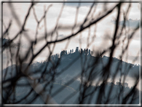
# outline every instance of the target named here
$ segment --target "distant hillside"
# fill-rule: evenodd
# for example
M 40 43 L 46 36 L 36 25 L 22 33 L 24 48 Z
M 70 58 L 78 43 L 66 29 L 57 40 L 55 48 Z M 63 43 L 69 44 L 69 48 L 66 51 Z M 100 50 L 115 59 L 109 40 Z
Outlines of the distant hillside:
M 32 74 L 32 73 L 34 74 L 30 76 L 33 78 L 37 77 L 35 78 L 41 77 L 42 72 L 46 72 L 45 77 L 46 78 L 51 78 L 49 74 L 52 71 L 56 72 L 59 75 L 55 75 L 54 81 L 50 82 L 50 84 L 45 88 L 48 90 L 47 93 L 49 92 L 51 84 L 52 86 L 53 84 L 52 90 L 50 94 L 55 100 L 58 103 L 64 103 L 71 104 L 80 102 L 78 100 L 80 93 L 79 89 L 80 85 L 82 85 L 85 83 L 81 83 L 78 79 L 81 77 L 81 73 L 84 68 L 84 73 L 83 78 L 86 79 L 88 78 L 90 72 L 93 72 L 90 77 L 90 81 L 101 79 L 101 74 L 104 68 L 109 60 L 109 57 L 103 56 L 104 57 L 101 56 L 95 57 L 91 55 L 93 53 L 89 50 L 78 50 L 78 48 L 77 47 L 74 53 L 72 50 L 68 53 L 65 50 L 60 53 L 60 55 L 56 54 L 51 56 L 50 61 L 38 62 L 32 64 L 28 70 L 28 72 Z M 114 77 L 115 73 L 117 73 L 116 77 L 120 77 L 121 74 L 126 75 L 134 79 L 136 75 L 139 75 L 139 67 L 141 66 L 134 65 L 120 60 L 116 58 L 112 58 L 112 63 L 110 67 L 110 73 L 109 78 L 110 78 Z M 108 98 L 107 93 L 111 86 L 113 86 L 111 93 L 109 95 L 110 98 L 108 102 L 111 104 L 118 104 L 120 103 L 118 99 L 117 99 L 120 94 L 120 87 L 125 87 L 124 88 L 123 92 L 121 92 L 121 100 L 131 89 L 126 82 L 123 86 L 120 81 L 116 84 L 112 83 L 107 83 L 105 87 L 105 91 L 102 103 L 105 102 L 105 99 Z M 82 103 L 88 104 L 86 103 L 96 103 L 97 98 L 100 90 L 100 86 L 96 86 L 90 86 L 86 92 L 85 95 L 86 95 L 96 89 L 96 90 L 92 95 L 91 101 L 90 98 L 89 96 L 84 99 L 86 100 Z M 3 78 L 6 74 L 6 79 L 13 77 L 16 73 L 16 71 L 19 71 L 20 67 L 16 65 L 12 65 L 3 70 Z M 25 86 L 23 87 L 17 87 L 16 95 L 17 97 L 16 99 L 18 100 L 30 90 L 30 87 Z M 136 88 L 134 95 L 129 98 L 131 101 L 132 97 L 133 99 L 131 103 L 136 104 L 138 104 L 139 98 L 138 91 Z M 25 78 L 21 78 L 18 82 L 18 84 L 28 83 L 27 82 Z M 43 103 L 41 99 L 39 98 L 32 103 Z M 23 66 L 22 70 L 24 71 L 24 70 L 27 66 L 26 62 L 21 66 Z M 57 93 L 59 94 L 54 95 L 54 94 L 59 88 L 63 88 L 62 90 Z M 73 81 L 69 84 L 67 85 L 65 84 L 72 80 Z M 72 94 L 74 95 L 68 99 L 67 97 Z M 39 81 L 42 85 L 42 77 L 40 81 L 40 78 Z M 80 74 L 77 78 L 73 79 L 73 78 L 77 76 L 79 74 Z M 26 103 L 26 101 L 22 102 L 19 103 Z M 6 71 L 8 71 L 7 74 L 6 73 L 5 75 Z M 58 64 L 57 68 L 56 64 Z M 68 100 L 65 102 L 63 101 Z M 120 62 L 120 67 L 119 65 Z

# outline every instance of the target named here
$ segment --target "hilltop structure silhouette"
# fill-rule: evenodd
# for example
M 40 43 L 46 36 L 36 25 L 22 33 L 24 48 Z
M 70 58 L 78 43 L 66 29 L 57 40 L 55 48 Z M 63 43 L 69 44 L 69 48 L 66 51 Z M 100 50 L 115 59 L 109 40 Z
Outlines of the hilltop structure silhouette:
M 92 56 L 92 52 L 93 53 L 90 49 L 83 49 L 85 50 L 81 49 L 79 51 L 79 47 L 76 47 L 75 53 L 73 49 L 71 49 L 68 53 L 67 50 L 64 50 L 59 53 L 61 54 L 56 54 L 51 56 L 51 58 L 53 61 L 59 58 L 68 56 L 73 57 L 77 56 L 79 54 Z

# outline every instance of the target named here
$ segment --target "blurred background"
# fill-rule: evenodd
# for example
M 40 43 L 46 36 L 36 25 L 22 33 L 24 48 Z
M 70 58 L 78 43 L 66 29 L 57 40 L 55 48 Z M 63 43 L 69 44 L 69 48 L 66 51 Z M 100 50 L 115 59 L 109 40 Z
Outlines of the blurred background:
M 2 1 L 2 22 L 1 51 L 2 65 L 1 69 L 2 79 L 2 91 L 1 104 L 27 104 L 100 104 L 139 104 L 141 101 L 141 91 L 140 87 L 141 73 L 141 64 L 140 60 L 141 56 L 140 28 L 141 20 L 140 13 L 141 7 L 139 2 L 127 1 L 114 1 L 116 2 L 108 1 L 104 2 L 98 1 L 78 1 L 69 0 L 65 1 L 27 1 L 23 2 L 17 1 Z

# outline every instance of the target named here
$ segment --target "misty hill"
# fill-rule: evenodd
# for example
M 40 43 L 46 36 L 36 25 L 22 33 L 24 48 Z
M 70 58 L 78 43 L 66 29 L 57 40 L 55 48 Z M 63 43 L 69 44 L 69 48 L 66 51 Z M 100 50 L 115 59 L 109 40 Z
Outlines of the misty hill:
M 83 51 L 81 48 L 80 52 L 77 47 L 75 52 L 74 53 L 72 49 L 68 54 L 65 50 L 60 53 L 60 55 L 56 54 L 51 56 L 50 61 L 38 62 L 33 63 L 29 68 L 29 72 L 32 72 L 40 70 L 39 74 L 40 72 L 41 74 L 46 67 L 46 72 L 48 72 L 54 68 L 55 71 L 59 73 L 60 72 L 65 68 L 68 66 L 68 67 L 65 71 L 60 74 L 62 75 L 68 75 L 73 76 L 79 73 L 81 73 L 82 69 L 84 69 L 86 70 L 86 74 L 87 76 L 90 71 L 90 69 L 94 67 L 94 71 L 93 72 L 99 73 L 101 73 L 103 69 L 107 64 L 110 58 L 106 56 L 104 56 L 96 57 L 91 55 L 92 52 L 89 50 L 88 49 L 86 50 L 84 49 Z M 124 75 L 128 72 L 127 76 L 134 77 L 134 75 L 139 75 L 139 69 L 140 65 L 136 65 L 122 61 L 116 58 L 112 58 L 112 62 L 110 68 L 110 76 L 113 77 L 113 75 L 117 72 L 118 77 L 120 74 L 120 72 Z M 20 69 L 19 67 L 15 65 L 12 65 L 3 70 L 4 71 L 8 70 L 9 72 L 14 70 L 15 72 L 16 68 L 16 67 Z M 23 63 L 22 67 L 23 71 L 25 67 L 26 68 L 28 64 L 24 63 Z M 58 63 L 58 65 L 56 68 L 56 64 Z M 15 73 L 13 72 L 12 72 L 13 74 Z M 89 66 L 88 68 L 86 67 Z M 7 75 L 8 77 L 8 74 Z
M 67 104 L 78 103 L 79 93 L 78 88 L 79 90 L 80 85 L 83 85 L 84 83 L 79 81 L 81 76 L 81 75 L 74 79 L 72 79 L 78 75 L 79 73 L 80 75 L 83 69 L 84 71 L 83 78 L 85 81 L 88 77 L 90 72 L 93 72 L 90 77 L 90 81 L 93 81 L 98 80 L 102 78 L 102 72 L 104 69 L 110 58 L 106 56 L 98 56 L 96 57 L 92 56 L 92 52 L 91 51 L 87 49 L 82 50 L 84 49 L 79 50 L 77 47 L 74 53 L 72 49 L 68 54 L 66 50 L 65 50 L 60 53 L 60 56 L 59 54 L 53 55 L 51 56 L 50 61 L 38 62 L 34 63 L 29 67 L 28 72 L 32 74 L 31 77 L 38 78 L 39 76 L 39 81 L 42 85 L 42 78 L 40 78 L 42 73 L 45 72 L 44 77 L 45 78 L 51 78 L 52 72 L 53 71 L 57 73 L 59 75 L 55 75 L 55 76 L 54 80 L 46 87 L 48 91 L 49 90 L 51 85 L 53 85 L 52 90 L 50 94 L 54 98 L 57 103 L 63 103 L 67 96 L 72 95 L 70 94 L 76 93 L 66 102 Z M 109 78 L 113 78 L 116 73 L 116 77 L 120 78 L 120 75 L 126 75 L 132 78 L 135 78 L 139 73 L 139 68 L 140 66 L 125 62 L 120 60 L 116 58 L 112 58 L 112 63 L 110 67 L 110 73 Z M 106 101 L 105 100 L 108 96 L 107 97 L 108 90 L 113 84 L 113 89 L 109 95 L 111 100 L 108 102 L 111 104 L 116 104 L 120 103 L 118 99 L 117 99 L 120 94 L 120 87 L 124 87 L 124 88 L 123 92 L 121 92 L 123 98 L 131 89 L 126 82 L 123 86 L 120 81 L 116 84 L 112 83 L 107 83 L 106 85 L 105 92 L 102 103 Z M 95 89 L 97 90 L 93 93 L 93 97 L 89 100 L 89 95 L 86 99 L 84 103 L 86 103 L 86 105 L 90 100 L 90 104 L 91 103 L 96 103 L 97 98 L 100 90 L 100 85 L 96 86 L 92 85 L 88 89 L 85 94 L 87 94 Z M 6 75 L 6 79 L 12 77 L 17 73 L 15 72 L 21 68 L 17 65 L 12 65 L 3 70 L 3 78 L 4 76 L 6 71 L 8 71 Z M 21 98 L 22 98 L 22 96 L 29 92 L 30 88 L 29 86 L 24 86 L 26 87 L 17 87 L 17 100 Z M 136 90 L 135 91 L 134 95 L 130 97 L 130 101 L 133 96 L 133 100 L 132 103 L 138 103 L 139 99 L 138 92 L 140 91 Z M 21 78 L 18 82 L 18 84 L 24 83 L 28 83 L 26 79 L 25 78 Z M 62 91 L 60 91 L 57 95 L 53 96 L 52 95 L 59 89 L 61 88 L 63 87 Z M 32 103 L 43 103 L 41 99 L 39 98 Z M 22 66 L 22 70 L 23 70 L 28 66 L 25 62 Z M 72 83 L 68 85 L 65 84 L 72 80 Z M 26 103 L 26 101 L 24 102 L 19 102 L 22 103 Z
M 69 104 L 75 104 L 79 103 L 79 99 L 78 101 L 80 95 L 80 91 L 78 90 L 81 84 L 80 82 L 75 80 L 74 82 L 67 86 L 63 84 L 57 83 L 56 82 L 52 83 L 52 90 L 50 94 L 55 101 L 59 104 L 64 104 L 62 103 Z M 125 97 L 128 93 L 129 92 L 133 89 L 126 86 L 123 87 L 123 91 L 121 93 L 120 90 L 120 86 L 122 85 L 116 84 L 116 85 L 112 83 L 107 83 L 106 86 L 105 93 L 104 91 L 102 102 L 101 100 L 102 105 L 109 97 L 108 103 L 111 104 L 119 104 L 120 102 L 118 98 L 119 98 L 119 94 L 121 99 Z M 100 90 L 100 86 L 90 86 L 85 93 L 85 95 L 89 95 L 84 99 L 84 104 L 95 104 L 97 101 L 99 95 L 98 94 Z M 17 101 L 22 98 L 23 98 L 23 96 L 30 92 L 30 87 L 28 86 L 24 87 L 16 87 L 16 99 Z M 138 104 L 139 102 L 139 91 L 136 89 L 133 94 L 129 97 L 129 99 L 126 103 Z M 40 97 L 39 97 L 33 102 L 31 103 L 35 104 L 42 104 L 44 103 Z M 28 98 L 27 96 L 27 100 L 23 100 L 23 101 L 19 103 L 21 104 L 28 103 L 26 102 L 32 98 L 34 94 L 33 92 Z M 113 87 L 109 95 L 108 94 L 109 87 L 110 89 L 113 84 Z M 46 87 L 46 90 L 49 90 L 51 84 Z M 59 92 L 56 95 L 52 96 L 55 92 Z M 89 96 L 90 93 L 93 92 L 94 90 L 94 93 Z M 63 89 L 59 91 L 58 91 L 61 87 Z M 48 94 L 48 91 L 47 92 Z

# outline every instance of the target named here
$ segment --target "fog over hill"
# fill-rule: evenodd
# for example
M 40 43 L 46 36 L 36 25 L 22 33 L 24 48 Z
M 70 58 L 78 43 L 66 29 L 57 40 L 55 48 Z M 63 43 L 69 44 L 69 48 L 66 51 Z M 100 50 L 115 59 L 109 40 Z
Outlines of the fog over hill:
M 45 83 L 41 80 L 46 78 L 48 82 L 49 81 L 48 85 L 46 87 L 46 92 L 51 95 L 52 98 L 59 104 L 65 103 L 66 104 L 76 104 L 80 103 L 80 101 L 81 95 L 85 96 L 85 98 L 82 103 L 86 104 L 90 103 L 92 104 L 97 103 L 101 92 L 102 73 L 110 58 L 106 56 L 99 56 L 98 54 L 98 57 L 92 56 L 92 52 L 91 51 L 87 49 L 82 50 L 84 49 L 79 50 L 77 47 L 74 53 L 72 49 L 68 54 L 66 50 L 64 50 L 59 54 L 61 55 L 56 54 L 51 56 L 50 61 L 38 62 L 34 63 L 30 66 L 28 70 L 28 74 L 30 75 L 30 78 L 37 78 L 37 81 L 45 87 Z M 115 82 L 115 81 L 105 83 L 105 90 L 106 91 L 102 92 L 103 97 L 100 102 L 101 103 L 118 104 L 123 103 L 123 101 L 125 97 L 133 88 L 134 87 L 130 87 L 126 80 L 121 77 L 130 77 L 133 79 L 134 83 L 136 78 L 139 74 L 139 65 L 133 65 L 133 64 L 122 61 L 116 58 L 112 58 L 112 62 L 110 68 L 109 79 L 113 81 L 113 78 L 118 78 L 119 81 Z M 30 88 L 29 83 L 26 77 L 22 77 L 16 84 L 16 99 L 17 101 L 23 97 L 25 95 L 30 92 Z M 11 77 L 14 77 L 20 66 L 16 65 L 12 65 L 3 70 L 3 81 L 5 78 L 5 80 Z M 139 102 L 139 90 L 135 89 L 132 94 L 128 96 L 126 103 L 138 104 Z M 43 101 L 38 97 L 33 103 L 38 104 L 43 103 Z M 28 99 L 30 99 L 34 94 L 33 95 L 31 94 L 27 99 L 21 102 L 20 101 L 17 103 L 27 103 Z M 29 65 L 25 63 L 25 64 L 22 65 L 22 70 L 23 70 Z M 87 88 L 85 92 L 83 93 L 84 88 L 83 87 L 85 84 Z M 50 79 L 53 74 L 54 74 L 55 78 L 51 81 Z M 6 90 L 3 90 L 3 94 L 5 97 L 6 93 Z M 88 85 L 90 81 L 93 84 Z M 97 85 L 96 86 L 97 81 L 99 81 Z M 28 84 L 26 85 L 21 86 L 23 85 L 22 84 Z M 108 91 L 111 90 L 110 92 Z M 79 94 L 82 93 L 84 94 Z

